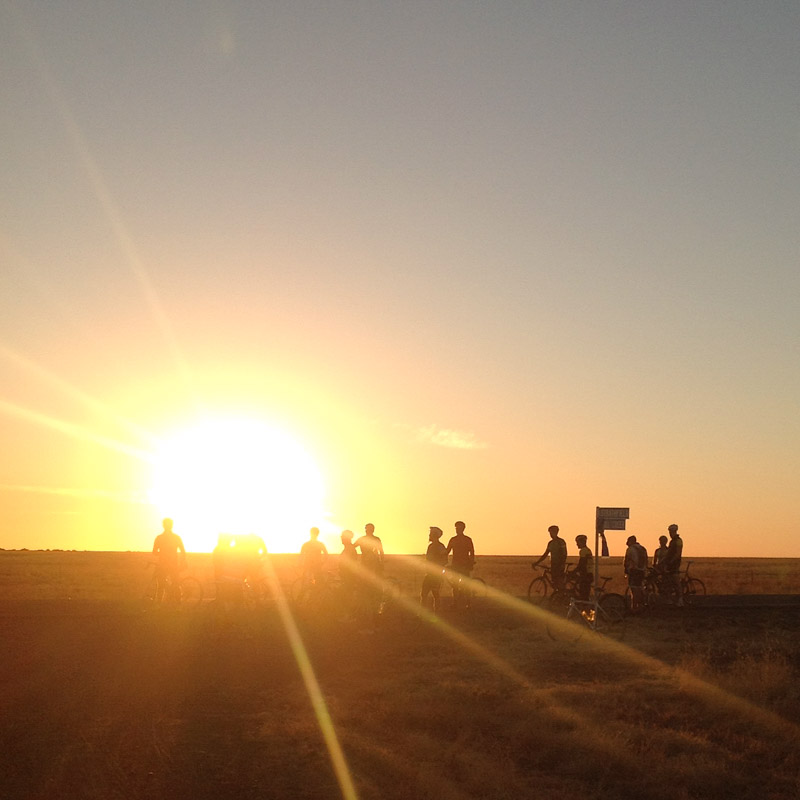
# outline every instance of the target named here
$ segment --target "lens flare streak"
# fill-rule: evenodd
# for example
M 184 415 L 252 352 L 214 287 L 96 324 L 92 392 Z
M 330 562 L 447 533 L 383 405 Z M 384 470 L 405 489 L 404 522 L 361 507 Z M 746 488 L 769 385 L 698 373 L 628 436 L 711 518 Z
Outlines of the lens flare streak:
M 109 407 L 83 392 L 55 374 L 10 348 L 0 343 L 0 355 L 20 369 L 60 392 L 70 399 L 79 403 L 91 411 L 106 418 L 125 429 L 130 433 L 145 441 L 152 446 L 157 445 L 157 439 L 150 432 L 113 412 Z
M 24 485 L 0 484 L 0 491 L 28 493 L 92 499 L 105 499 L 123 503 L 138 504 L 147 504 L 147 500 L 142 496 L 138 496 L 134 493 L 99 489 L 80 489 L 64 487 L 51 487 Z
M 800 726 L 704 680 L 680 668 L 668 665 L 629 646 L 597 633 L 582 638 L 576 645 L 603 652 L 612 653 L 653 673 L 678 679 L 683 690 L 720 708 L 737 713 L 767 727 L 793 737 L 800 735 Z M 417 614 L 442 634 L 474 656 L 526 688 L 534 690 L 538 700 L 543 699 L 547 694 L 533 684 L 512 665 L 429 611 L 406 598 L 399 598 L 401 605 L 411 613 Z M 486 596 L 501 606 L 521 616 L 554 624 L 571 625 L 559 617 L 510 595 L 487 586 Z M 550 710 L 565 719 L 580 724 L 587 734 L 596 738 L 596 744 L 603 744 L 604 730 L 564 707 L 551 705 Z M 419 571 L 438 574 L 439 570 L 410 557 L 399 557 Z M 609 756 L 615 755 L 613 749 L 609 748 Z
M 278 611 L 307 692 L 330 757 L 333 768 L 343 796 L 347 800 L 357 800 L 358 796 L 332 720 L 320 686 L 315 674 L 302 638 L 273 568 L 268 564 L 268 577 L 272 587 Z
M 151 456 L 144 451 L 110 438 L 93 433 L 80 426 L 4 401 L 0 399 L 0 412 L 10 415 L 59 432 L 76 439 L 94 443 L 110 450 L 115 451 L 147 463 L 151 462 Z

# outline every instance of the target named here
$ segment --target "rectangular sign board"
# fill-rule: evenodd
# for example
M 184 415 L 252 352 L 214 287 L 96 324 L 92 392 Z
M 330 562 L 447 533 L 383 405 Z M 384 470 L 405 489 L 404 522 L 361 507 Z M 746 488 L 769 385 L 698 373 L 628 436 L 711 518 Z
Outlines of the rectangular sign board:
M 626 530 L 626 519 L 605 519 L 601 521 L 603 530 Z
M 597 507 L 596 512 L 597 519 L 610 520 L 624 520 L 629 519 L 629 508 L 611 508 Z

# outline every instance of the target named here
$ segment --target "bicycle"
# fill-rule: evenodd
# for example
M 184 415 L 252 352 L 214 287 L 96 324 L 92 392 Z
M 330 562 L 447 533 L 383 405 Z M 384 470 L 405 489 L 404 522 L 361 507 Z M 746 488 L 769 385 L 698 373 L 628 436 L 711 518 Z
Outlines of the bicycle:
M 401 593 L 399 583 L 394 577 L 373 578 L 380 581 L 379 585 L 370 580 L 345 583 L 337 573 L 329 572 L 314 576 L 299 577 L 292 587 L 291 600 L 296 610 L 302 615 L 319 619 L 334 617 L 341 622 L 350 619 L 366 619 L 372 614 L 383 615 L 392 610 Z
M 575 592 L 569 595 L 565 603 L 560 602 L 565 599 L 562 593 L 557 593 L 551 596 L 549 602 L 549 611 L 557 617 L 564 616 L 562 621 L 547 621 L 547 634 L 555 641 L 563 640 L 576 641 L 582 634 L 582 630 L 576 632 L 574 628 L 564 627 L 565 622 L 578 621 L 596 632 L 601 632 L 619 639 L 624 635 L 628 606 L 625 597 L 619 593 L 606 591 L 606 587 L 612 578 L 607 576 L 599 578 L 601 582 L 596 588 L 594 598 L 585 599 L 575 596 Z
M 657 574 L 651 566 L 646 572 L 639 587 L 640 592 L 638 605 L 634 605 L 634 589 L 628 584 L 626 587 L 624 596 L 626 608 L 628 613 L 641 613 L 653 607 L 656 602 L 655 598 L 659 591 L 656 579 Z
M 243 580 L 242 587 L 242 592 L 244 604 L 249 607 L 255 607 L 263 605 L 272 598 L 272 592 L 268 583 L 264 578 L 252 577 L 248 576 Z
M 272 591 L 267 581 L 261 577 L 248 575 L 244 577 L 236 576 L 218 576 L 216 584 L 216 599 L 218 603 L 226 607 L 236 607 L 255 608 L 263 605 L 272 598 Z
M 160 578 L 155 568 L 159 565 L 154 562 L 150 562 L 146 565 L 147 569 L 153 566 L 154 570 L 149 579 L 143 594 L 143 600 L 146 606 L 158 605 L 164 603 L 178 603 L 187 607 L 195 607 L 202 602 L 204 594 L 201 582 L 195 577 L 188 575 L 181 578 L 174 585 L 172 576 L 168 574 Z
M 681 590 L 685 602 L 691 602 L 695 596 L 701 595 L 702 596 L 706 595 L 706 588 L 704 583 L 701 579 L 689 576 L 689 572 L 692 562 L 688 561 L 685 572 L 682 574 L 680 582 Z
M 624 638 L 625 628 L 625 616 L 624 597 L 616 593 L 608 593 L 591 600 L 581 600 L 571 597 L 564 619 L 558 618 L 547 622 L 547 633 L 552 640 L 557 641 L 577 642 L 587 630 L 605 635 L 618 640 Z
M 644 607 L 651 609 L 666 603 L 674 604 L 676 600 L 675 584 L 669 579 L 668 574 L 650 566 L 644 581 Z M 704 596 L 706 592 L 705 583 L 700 579 L 688 574 L 693 561 L 688 561 L 684 572 L 680 574 L 679 585 L 683 603 L 690 604 L 696 596 Z
M 548 566 L 532 562 L 532 569 L 542 569 L 542 575 L 533 578 L 528 586 L 527 595 L 529 602 L 541 606 L 548 597 L 552 598 L 559 593 L 552 580 L 552 569 Z M 577 593 L 578 587 L 574 576 L 570 574 L 570 564 L 565 564 L 564 588 L 562 594 L 565 600 L 569 597 Z
M 293 584 L 290 597 L 293 604 L 298 610 L 314 614 L 327 613 L 338 603 L 338 597 L 342 592 L 342 585 L 339 576 L 330 572 L 299 577 Z
M 486 593 L 486 583 L 482 578 L 460 573 L 446 566 L 442 571 L 444 578 L 451 587 L 454 607 L 458 607 L 463 599 L 465 603 L 465 608 L 471 608 L 471 600 L 478 597 L 485 597 Z

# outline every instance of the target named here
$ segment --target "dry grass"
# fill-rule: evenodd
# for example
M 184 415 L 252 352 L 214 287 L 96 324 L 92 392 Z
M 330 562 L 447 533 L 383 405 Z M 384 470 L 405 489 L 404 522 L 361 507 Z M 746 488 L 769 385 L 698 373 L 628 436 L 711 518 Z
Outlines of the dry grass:
M 795 798 L 800 790 L 800 734 L 793 721 L 800 717 L 798 620 L 795 610 L 692 612 L 631 621 L 622 647 L 588 635 L 572 646 L 551 641 L 541 621 L 484 602 L 470 615 L 447 614 L 438 626 L 421 625 L 398 613 L 371 636 L 350 625 L 300 621 L 302 638 L 361 798 L 629 798 Z M 0 554 L 0 628 L 6 655 L 0 663 L 0 758 L 4 798 L 238 798 L 335 797 L 341 794 L 308 696 L 276 609 L 221 613 L 208 604 L 193 612 L 133 613 L 147 558 L 140 554 Z M 530 575 L 529 560 L 484 560 L 482 576 L 520 596 Z M 398 562 L 391 568 L 410 594 L 418 577 Z M 207 581 L 207 561 L 197 556 L 192 569 Z M 288 558 L 278 565 L 284 580 L 290 581 L 294 565 Z M 458 644 L 459 634 L 469 638 L 470 652 Z M 456 636 L 442 634 L 452 623 Z

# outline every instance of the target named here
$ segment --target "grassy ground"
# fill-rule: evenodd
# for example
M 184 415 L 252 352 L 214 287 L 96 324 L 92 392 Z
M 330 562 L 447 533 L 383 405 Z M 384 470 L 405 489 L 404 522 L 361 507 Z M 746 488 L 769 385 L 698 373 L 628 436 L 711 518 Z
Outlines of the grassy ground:
M 0 551 L 0 599 L 64 599 L 126 600 L 139 598 L 147 578 L 151 555 L 142 553 Z M 800 594 L 800 559 L 733 559 L 699 558 L 691 561 L 691 574 L 703 580 L 710 594 Z M 536 574 L 531 568 L 532 556 L 486 556 L 479 558 L 475 575 L 484 578 L 489 585 L 515 596 L 525 596 L 529 582 Z M 422 576 L 413 568 L 418 559 L 388 556 L 387 573 L 398 579 L 407 595 L 418 594 Z M 213 592 L 211 556 L 207 554 L 189 554 L 188 571 L 203 581 L 209 597 Z M 625 586 L 621 557 L 601 559 L 601 575 L 611 577 L 610 591 L 624 592 Z M 274 555 L 273 560 L 282 583 L 288 588 L 297 577 L 297 555 Z
M 0 666 L 0 769 L 3 798 L 322 798 L 341 796 L 351 780 L 355 796 L 363 798 L 662 798 L 794 798 L 800 794 L 800 682 L 800 621 L 796 610 L 670 610 L 657 617 L 631 619 L 621 644 L 588 634 L 572 645 L 551 640 L 544 621 L 527 606 L 481 600 L 470 614 L 446 610 L 438 624 L 419 623 L 400 611 L 387 617 L 373 634 L 338 620 L 297 618 L 299 639 L 291 639 L 275 604 L 256 610 L 219 609 L 209 602 L 192 611 L 161 608 L 143 614 L 136 603 L 147 559 L 139 554 L 0 554 L 0 634 L 5 647 Z M 491 583 L 523 593 L 530 575 L 529 560 L 500 561 L 483 561 L 481 574 Z M 392 569 L 410 595 L 416 579 L 406 566 L 396 562 Z M 328 748 L 338 742 L 347 767 L 334 770 Z M 294 567 L 287 558 L 278 570 L 288 584 Z M 205 564 L 198 559 L 194 570 L 203 577 Z

